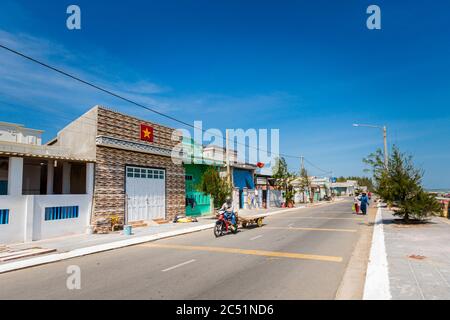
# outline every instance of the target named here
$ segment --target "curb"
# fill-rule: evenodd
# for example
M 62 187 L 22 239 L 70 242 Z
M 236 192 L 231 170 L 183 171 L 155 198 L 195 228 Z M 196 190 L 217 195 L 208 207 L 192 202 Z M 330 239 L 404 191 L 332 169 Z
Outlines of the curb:
M 149 242 L 172 237 L 210 229 L 214 227 L 215 223 L 205 224 L 206 225 L 197 226 L 180 230 L 172 231 L 134 238 L 83 248 L 75 249 L 68 252 L 59 253 L 8 263 L 0 265 L 0 274 L 36 266 L 52 263 L 83 256 L 112 250 Z M 300 209 L 311 208 L 306 206 L 299 206 L 301 207 L 282 209 L 262 215 L 269 216 L 284 213 Z
M 378 208 L 375 220 L 372 242 L 369 261 L 367 269 L 366 278 L 363 296 L 363 300 L 391 300 L 392 296 L 390 291 L 389 274 L 387 256 L 384 237 L 382 209 L 379 205 Z

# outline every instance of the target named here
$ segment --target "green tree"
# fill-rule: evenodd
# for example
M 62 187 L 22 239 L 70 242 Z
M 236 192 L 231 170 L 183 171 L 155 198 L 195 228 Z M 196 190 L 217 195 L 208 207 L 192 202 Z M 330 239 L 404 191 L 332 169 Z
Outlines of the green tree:
M 300 172 L 300 183 L 299 185 L 300 189 L 303 193 L 303 199 L 306 203 L 306 193 L 308 193 L 310 200 L 311 204 L 314 200 L 314 195 L 312 192 L 312 187 L 311 189 L 312 182 L 310 178 L 309 177 L 307 170 L 304 168 L 302 168 Z
M 388 168 L 385 167 L 383 152 L 379 149 L 374 153 L 369 156 L 363 161 L 372 167 L 375 193 L 390 205 L 396 207 L 394 215 L 402 217 L 407 223 L 411 218 L 421 220 L 440 213 L 440 205 L 437 200 L 425 191 L 421 185 L 423 174 L 422 170 L 415 168 L 411 155 L 404 154 L 394 145 L 388 163 Z
M 296 177 L 296 175 L 288 171 L 288 167 L 285 159 L 282 157 L 276 159 L 274 170 L 274 175 L 271 177 L 275 179 L 275 186 L 280 190 L 285 191 L 285 198 L 287 204 L 293 202 L 295 193 L 295 190 L 293 189 L 292 182 Z
M 210 194 L 213 199 L 214 203 L 214 207 L 217 208 L 221 206 L 226 200 L 226 196 L 231 196 L 232 190 L 231 186 L 228 183 L 226 179 L 221 178 L 217 169 L 211 166 L 207 169 L 203 175 L 199 184 L 198 189 L 206 194 Z

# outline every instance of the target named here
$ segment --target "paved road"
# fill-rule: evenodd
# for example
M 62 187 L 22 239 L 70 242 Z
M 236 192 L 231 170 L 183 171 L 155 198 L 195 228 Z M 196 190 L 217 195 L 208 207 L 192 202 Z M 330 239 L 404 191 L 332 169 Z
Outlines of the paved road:
M 334 299 L 349 259 L 357 241 L 364 221 L 351 213 L 351 203 L 342 202 L 289 212 L 267 218 L 262 228 L 245 229 L 234 235 L 229 235 L 216 239 L 210 230 L 92 255 L 0 275 L 0 299 Z M 66 271 L 71 264 L 81 267 L 81 290 L 68 290 L 66 284 L 68 275 Z

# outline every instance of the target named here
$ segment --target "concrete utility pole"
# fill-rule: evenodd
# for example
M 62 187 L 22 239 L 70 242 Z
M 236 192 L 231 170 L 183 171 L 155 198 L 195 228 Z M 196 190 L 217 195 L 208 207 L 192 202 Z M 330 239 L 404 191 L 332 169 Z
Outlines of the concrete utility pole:
M 226 157 L 227 175 L 227 180 L 229 185 L 231 186 L 231 169 L 230 165 L 229 148 L 229 131 L 230 130 L 226 129 Z
M 388 156 L 387 137 L 387 128 L 386 126 L 380 127 L 382 126 L 363 124 L 353 124 L 354 127 L 366 127 L 382 129 L 383 131 L 384 152 L 384 163 L 386 170 L 388 167 Z
M 383 126 L 383 130 L 384 146 L 384 159 L 386 170 L 388 167 L 388 156 L 387 139 L 387 130 L 386 126 Z

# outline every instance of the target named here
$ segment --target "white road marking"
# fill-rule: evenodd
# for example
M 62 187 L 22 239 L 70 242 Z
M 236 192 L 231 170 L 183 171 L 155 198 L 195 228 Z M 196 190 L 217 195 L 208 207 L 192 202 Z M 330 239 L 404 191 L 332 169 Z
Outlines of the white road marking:
M 252 241 L 262 237 L 262 235 L 257 235 L 259 236 L 256 236 L 252 238 L 249 239 Z
M 294 224 L 292 223 L 287 226 L 290 228 L 292 228 Z
M 389 277 L 387 256 L 386 252 L 383 227 L 382 210 L 379 206 L 376 216 L 369 261 L 366 276 L 363 299 L 366 300 L 389 300 L 392 298 L 390 290 L 390 286 Z
M 177 268 L 191 263 L 197 261 L 194 259 L 187 261 L 174 266 L 170 267 L 166 269 L 162 270 L 162 272 L 165 272 L 170 271 Z

